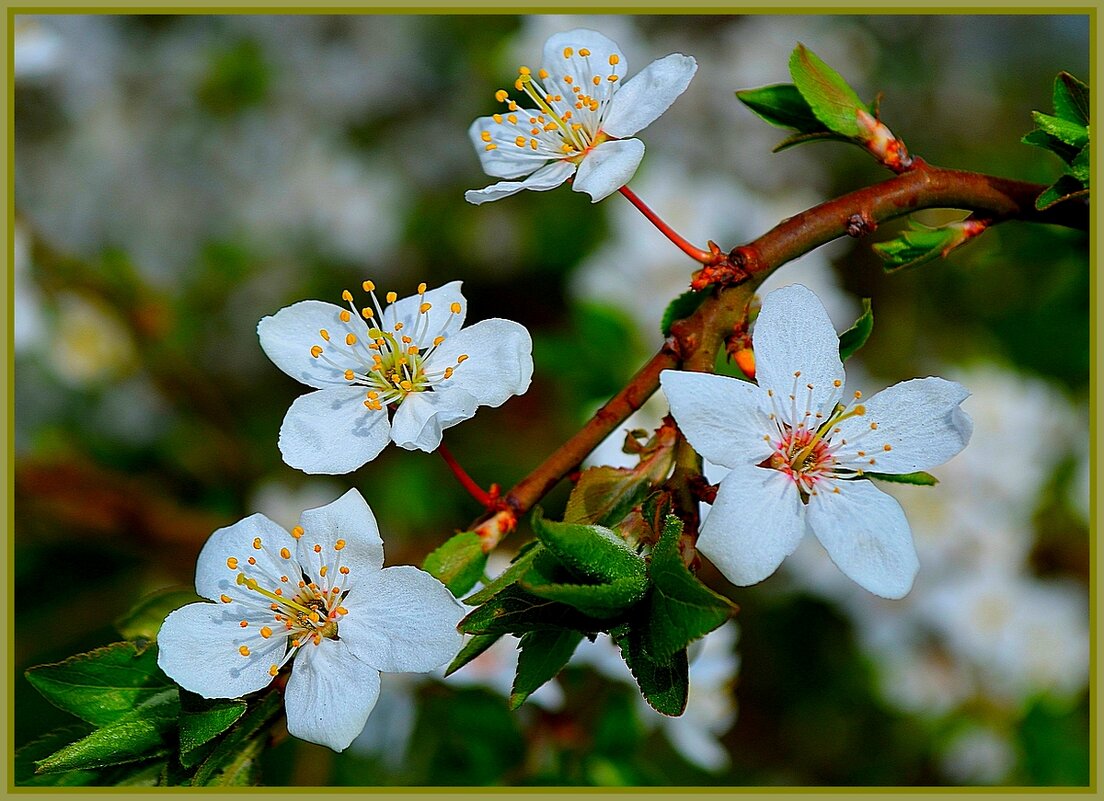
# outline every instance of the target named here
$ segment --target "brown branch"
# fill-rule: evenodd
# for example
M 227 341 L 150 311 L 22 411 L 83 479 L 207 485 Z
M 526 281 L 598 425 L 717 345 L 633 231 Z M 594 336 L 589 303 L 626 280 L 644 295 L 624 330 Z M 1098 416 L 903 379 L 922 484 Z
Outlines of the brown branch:
M 507 503 L 519 515 L 531 508 L 658 388 L 660 372 L 694 360 L 695 369 L 702 369 L 697 352 L 716 353 L 716 348 L 741 317 L 752 292 L 775 268 L 843 235 L 861 235 L 875 229 L 880 222 L 927 208 L 958 208 L 983 216 L 991 225 L 1008 220 L 1047 223 L 1088 230 L 1089 220 L 1088 205 L 1079 201 L 1063 203 L 1041 212 L 1034 208 L 1035 199 L 1045 186 L 974 173 L 935 168 L 916 158 L 912 170 L 874 185 L 857 190 L 788 218 L 756 240 L 732 250 L 724 264 L 700 269 L 695 278 L 713 270 L 713 276 L 698 285 L 703 288 L 715 283 L 723 285 L 689 317 L 675 323 L 668 341 L 590 421 L 504 496 Z

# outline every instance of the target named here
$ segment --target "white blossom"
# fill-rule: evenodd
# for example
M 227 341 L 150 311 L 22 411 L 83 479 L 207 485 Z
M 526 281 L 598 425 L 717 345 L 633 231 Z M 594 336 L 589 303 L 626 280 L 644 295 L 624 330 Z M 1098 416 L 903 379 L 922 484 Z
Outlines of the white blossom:
M 531 337 L 523 325 L 495 317 L 464 328 L 466 304 L 457 281 L 427 292 L 422 283 L 417 295 L 397 300 L 394 292 L 386 293 L 387 307 L 380 305 L 371 280 L 362 285 L 371 298 L 371 305 L 358 309 L 349 290 L 342 292 L 347 308 L 312 300 L 296 303 L 259 322 L 258 333 L 264 353 L 284 372 L 316 390 L 297 399 L 288 410 L 280 430 L 279 446 L 286 464 L 309 473 L 337 474 L 351 472 L 377 456 L 389 440 L 406 449 L 432 452 L 440 445 L 443 430 L 473 416 L 478 406 L 499 406 L 512 396 L 526 392 L 533 372 Z
M 355 489 L 326 506 L 303 512 L 300 524 L 289 533 L 259 513 L 214 532 L 198 556 L 196 592 L 215 603 L 193 603 L 169 614 L 158 635 L 158 664 L 165 673 L 184 688 L 208 698 L 235 698 L 265 688 L 286 664 L 294 663 L 284 696 L 290 734 L 341 751 L 361 732 L 379 696 L 380 672 L 428 672 L 453 659 L 463 640 L 455 628 L 464 612 L 442 583 L 413 566 L 383 567 L 383 546 L 372 510 Z
M 515 89 L 534 103 L 536 108 L 522 108 L 504 88 L 496 91 L 496 100 L 506 105 L 503 113 L 477 119 L 468 131 L 487 175 L 508 180 L 464 194 L 469 203 L 479 204 L 512 195 L 524 189 L 543 191 L 555 188 L 571 178 L 574 191 L 587 192 L 595 203 L 624 186 L 636 171 L 646 149 L 641 141 L 631 137 L 660 117 L 685 90 L 698 67 L 694 58 L 675 53 L 655 61 L 622 85 L 629 64 L 617 44 L 598 32 L 582 28 L 550 36 L 543 49 L 542 68 L 534 74 L 527 66 L 520 67 Z
M 859 392 L 843 403 L 845 373 L 839 355 L 837 334 L 817 297 L 803 286 L 794 285 L 775 291 L 766 297 L 753 336 L 758 385 L 710 374 L 663 371 L 660 380 L 679 428 L 702 457 L 732 470 L 721 482 L 712 510 L 702 526 L 698 547 L 734 585 L 755 584 L 773 573 L 810 528 L 842 572 L 870 592 L 888 598 L 902 598 L 911 587 L 919 566 L 906 517 L 897 501 L 864 478 L 867 472 L 901 474 L 930 469 L 958 453 L 968 443 L 972 423 L 959 406 L 969 393 L 959 384 L 932 377 L 902 382 L 863 402 Z

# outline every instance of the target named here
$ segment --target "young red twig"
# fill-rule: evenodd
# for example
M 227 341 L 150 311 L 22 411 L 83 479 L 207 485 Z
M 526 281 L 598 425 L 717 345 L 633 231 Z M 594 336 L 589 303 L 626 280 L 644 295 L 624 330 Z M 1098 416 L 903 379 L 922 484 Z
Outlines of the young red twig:
M 459 482 L 470 495 L 487 510 L 493 510 L 498 504 L 498 498 L 497 485 L 493 487 L 491 492 L 484 491 L 467 473 L 451 453 L 447 447 L 442 441 L 437 450 Z
M 621 187 L 619 191 L 662 233 L 674 244 L 690 257 L 704 264 L 712 263 L 722 256 L 719 250 L 703 250 L 696 247 L 676 232 L 651 209 L 626 185 Z

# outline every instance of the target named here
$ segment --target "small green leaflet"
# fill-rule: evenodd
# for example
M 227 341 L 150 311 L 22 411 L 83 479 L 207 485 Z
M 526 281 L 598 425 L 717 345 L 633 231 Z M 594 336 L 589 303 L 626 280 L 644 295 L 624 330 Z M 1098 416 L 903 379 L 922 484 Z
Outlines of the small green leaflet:
M 36 773 L 36 762 L 49 756 L 61 748 L 87 735 L 89 731 L 88 726 L 76 725 L 54 730 L 25 744 L 15 751 L 13 781 L 16 786 L 84 786 L 96 783 L 99 778 L 99 772 L 94 770 L 81 770 L 44 774 Z
M 736 613 L 737 607 L 730 601 L 701 583 L 689 570 L 683 560 L 678 546 L 683 528 L 681 520 L 671 514 L 666 519 L 663 531 L 651 554 L 650 573 L 653 585 L 648 604 L 647 623 L 642 629 L 642 644 L 652 660 L 669 660 L 695 640 L 720 626 Z
M 644 598 L 648 587 L 647 576 L 626 576 L 603 584 L 575 584 L 558 582 L 532 582 L 527 575 L 518 583 L 521 588 L 538 597 L 566 604 L 596 618 L 605 618 L 614 616 Z
M 710 296 L 709 292 L 702 291 L 688 290 L 675 298 L 667 305 L 661 320 L 661 332 L 664 337 L 670 336 L 672 325 L 678 320 L 688 317 L 695 312 L 702 302 Z
M 791 84 L 776 84 L 754 89 L 736 91 L 736 97 L 756 114 L 767 122 L 777 127 L 792 129 L 802 134 L 828 132 L 829 130 L 816 116 L 795 85 Z
M 1053 90 L 1053 104 L 1055 115 L 1064 120 L 1086 126 L 1090 124 L 1090 102 L 1091 94 L 1088 86 L 1067 72 L 1063 71 L 1056 77 Z
M 36 763 L 39 772 L 49 772 L 96 768 L 125 763 L 169 753 L 176 746 L 174 733 L 180 710 L 179 694 L 176 688 L 172 687 L 148 698 L 125 715 Z
M 195 786 L 212 785 L 231 785 L 249 783 L 262 745 L 267 734 L 267 726 L 284 707 L 281 693 L 270 691 L 252 703 L 251 708 L 219 743 L 211 754 L 198 768 L 191 782 Z
M 166 588 L 155 592 L 142 598 L 127 614 L 116 620 L 114 625 L 123 637 L 129 640 L 144 639 L 155 640 L 161 625 L 169 613 L 188 604 L 205 600 L 191 589 L 181 588 Z
M 124 717 L 139 704 L 173 685 L 157 666 L 157 647 L 148 641 L 128 642 L 113 644 L 71 657 L 58 663 L 33 667 L 26 671 L 27 680 L 54 705 L 96 726 L 106 726 Z
M 1035 203 L 1036 208 L 1041 211 L 1068 200 L 1088 197 L 1091 178 L 1090 145 L 1090 96 L 1089 87 L 1068 73 L 1062 72 L 1056 78 L 1053 90 L 1054 115 L 1033 111 L 1032 115 L 1037 127 L 1022 138 L 1024 143 L 1045 149 L 1057 155 L 1066 165 L 1065 174 L 1040 194 Z
M 959 235 L 954 231 L 946 227 L 932 228 L 910 219 L 910 230 L 906 231 L 894 239 L 872 245 L 875 252 L 883 261 L 883 268 L 888 272 L 915 267 L 940 257 Z
M 620 521 L 643 497 L 648 490 L 650 477 L 646 474 L 642 475 L 633 469 L 607 466 L 597 466 L 583 470 L 569 498 L 564 515 L 564 522 L 571 523 L 613 525 Z
M 484 603 L 506 587 L 518 581 L 530 568 L 534 560 L 545 550 L 538 541 L 532 540 L 523 547 L 507 569 L 501 574 L 477 592 L 464 599 L 464 603 L 468 605 L 476 605 Z
M 864 471 L 862 476 L 889 483 L 910 484 L 924 486 L 933 486 L 939 483 L 937 478 L 927 472 L 919 471 L 911 473 L 899 474 L 889 474 Z
M 609 625 L 566 604 L 547 600 L 534 595 L 515 585 L 510 585 L 467 615 L 457 626 L 462 633 L 480 635 L 522 634 L 526 632 L 541 629 L 572 629 L 585 632 L 603 631 Z
M 447 677 L 483 653 L 501 638 L 502 634 L 490 634 L 486 635 L 477 635 L 469 638 L 458 654 L 446 669 L 444 676 Z
M 1035 205 L 1038 210 L 1043 211 L 1059 203 L 1076 198 L 1088 198 L 1090 190 L 1082 186 L 1081 182 L 1069 175 L 1063 175 L 1057 182 L 1043 191 L 1036 200 Z
M 789 67 L 794 84 L 818 120 L 832 132 L 851 138 L 860 138 L 861 131 L 857 118 L 857 111 L 862 110 L 870 113 L 867 107 L 842 77 L 800 42 L 790 56 Z
M 1060 118 L 1035 111 L 1032 116 L 1038 127 L 1047 134 L 1074 148 L 1079 149 L 1088 144 L 1089 138 L 1088 128 L 1082 124 L 1067 121 Z
M 637 626 L 626 626 L 615 633 L 610 632 L 621 651 L 622 657 L 636 680 L 644 698 L 656 711 L 669 716 L 680 716 L 685 709 L 688 696 L 688 657 L 685 649 L 666 659 L 658 659 L 648 655 Z
M 423 569 L 441 581 L 454 595 L 458 597 L 469 591 L 482 577 L 488 556 L 483 550 L 483 542 L 477 533 L 468 531 L 456 534 L 425 557 Z
M 522 636 L 519 645 L 521 652 L 509 702 L 510 709 L 517 709 L 538 688 L 556 676 L 569 660 L 582 638 L 582 633 L 575 631 L 533 631 Z
M 865 344 L 873 330 L 873 316 L 870 298 L 862 298 L 863 312 L 853 325 L 839 336 L 839 353 L 841 361 L 846 361 Z
M 532 517 L 532 526 L 537 536 L 548 550 L 571 571 L 583 578 L 595 581 L 609 582 L 626 577 L 641 577 L 646 575 L 646 567 L 643 559 L 614 532 L 601 526 L 568 523 L 546 520 L 541 509 L 536 508 Z
M 205 699 L 200 696 L 181 690 L 180 741 L 180 761 L 184 767 L 191 767 L 198 763 L 204 753 L 201 748 L 230 728 L 247 711 L 247 702 L 241 699 Z

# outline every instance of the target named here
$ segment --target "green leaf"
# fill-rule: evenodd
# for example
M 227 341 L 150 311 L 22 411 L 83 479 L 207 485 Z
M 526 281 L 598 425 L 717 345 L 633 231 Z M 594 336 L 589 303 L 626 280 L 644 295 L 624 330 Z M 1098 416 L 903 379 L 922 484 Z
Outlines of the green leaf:
M 1085 145 L 1071 163 L 1068 173 L 1082 183 L 1085 188 L 1089 187 L 1091 178 L 1090 155 L 1090 147 Z
M 844 361 L 860 349 L 867 341 L 873 329 L 873 317 L 871 299 L 863 297 L 862 302 L 863 310 L 862 314 L 850 328 L 840 335 L 839 342 L 840 360 Z
M 837 141 L 850 143 L 853 139 L 828 131 L 823 132 L 802 134 L 795 134 L 783 140 L 772 149 L 772 152 L 777 153 L 795 146 L 811 142 L 820 141 Z
M 538 541 L 532 540 L 524 546 L 515 557 L 509 567 L 479 591 L 464 599 L 464 603 L 470 605 L 476 605 L 484 603 L 503 589 L 519 580 L 530 568 L 535 558 L 545 550 Z
M 191 767 L 199 762 L 203 754 L 198 750 L 228 729 L 247 711 L 247 702 L 241 699 L 207 699 L 189 692 L 181 691 L 180 740 L 180 761 L 184 767 Z
M 461 632 L 474 635 L 507 634 L 521 634 L 538 629 L 570 629 L 586 632 L 604 631 L 610 624 L 592 617 L 569 605 L 544 599 L 528 592 L 513 584 L 467 615 L 458 626 Z
M 1081 124 L 1071 122 L 1033 110 L 1032 116 L 1038 127 L 1046 133 L 1075 148 L 1083 148 L 1089 141 L 1089 132 L 1087 127 Z
M 642 643 L 651 659 L 668 660 L 692 642 L 725 623 L 738 609 L 731 601 L 707 587 L 692 574 L 684 562 L 678 547 L 683 528 L 682 521 L 672 515 L 667 517 L 661 536 L 652 551 L 650 565 L 650 576 L 654 586 L 649 599 L 648 621 L 642 632 Z
M 1056 116 L 1066 121 L 1086 126 L 1090 125 L 1090 92 L 1088 86 L 1064 70 L 1056 78 L 1053 91 L 1053 105 Z
M 28 669 L 25 674 L 29 682 L 54 705 L 96 726 L 105 726 L 123 718 L 140 703 L 158 694 L 173 683 L 157 668 L 157 647 L 144 640 L 137 642 L 121 642 L 76 655 L 58 663 L 38 666 Z
M 458 533 L 426 556 L 422 568 L 441 581 L 456 596 L 460 596 L 469 591 L 481 578 L 489 555 L 483 551 L 483 542 L 477 533 L 471 531 Z
M 907 484 L 925 486 L 933 486 L 939 483 L 938 479 L 934 476 L 928 473 L 923 471 L 901 474 L 891 474 L 863 471 L 863 477 L 870 478 L 889 483 Z
M 173 734 L 181 708 L 177 688 L 173 687 L 146 699 L 127 714 L 36 763 L 39 772 L 53 772 L 102 767 L 130 762 L 170 753 L 175 745 Z
M 540 631 L 527 633 L 521 638 L 519 646 L 521 650 L 517 671 L 509 700 L 509 709 L 517 709 L 534 692 L 541 686 L 556 676 L 569 660 L 582 638 L 582 633 L 575 631 Z
M 1077 198 L 1088 197 L 1089 189 L 1083 187 L 1079 181 L 1071 176 L 1064 175 L 1054 184 L 1043 191 L 1036 200 L 1035 205 L 1038 210 L 1043 211 L 1059 203 Z
M 666 337 L 670 335 L 673 322 L 688 317 L 695 312 L 702 303 L 710 296 L 710 292 L 689 290 L 674 298 L 668 305 L 663 314 L 660 327 L 662 335 Z
M 538 597 L 567 604 L 595 618 L 604 618 L 613 616 L 644 598 L 649 585 L 645 575 L 621 577 L 609 583 L 597 584 L 578 584 L 543 582 L 536 583 L 524 578 L 518 583 L 520 587 Z
M 219 743 L 209 757 L 202 763 L 192 779 L 192 784 L 198 786 L 240 783 L 241 779 L 247 778 L 261 746 L 267 738 L 267 726 L 281 712 L 283 705 L 280 692 L 270 691 L 251 704 L 251 708 Z
M 568 500 L 564 515 L 564 522 L 588 524 L 595 523 L 612 525 L 620 520 L 641 499 L 648 488 L 647 481 L 631 468 L 601 466 L 584 469 Z
M 1071 164 L 1080 151 L 1077 149 L 1048 134 L 1042 130 L 1037 128 L 1022 137 L 1021 142 L 1050 151 L 1057 155 L 1067 164 Z
M 447 668 L 444 674 L 446 678 L 490 648 L 504 635 L 500 634 L 489 634 L 487 635 L 477 635 L 470 638 Z
M 166 588 L 155 592 L 142 598 L 129 612 L 115 621 L 115 627 L 124 638 L 132 641 L 141 638 L 155 640 L 161 625 L 169 613 L 190 603 L 204 601 L 193 590 L 181 588 Z
M 737 91 L 735 96 L 752 111 L 767 122 L 778 127 L 792 129 L 801 133 L 828 132 L 827 128 L 816 116 L 796 86 L 792 84 L 776 84 L 754 89 Z
M 860 110 L 869 112 L 866 106 L 842 77 L 800 42 L 791 55 L 789 66 L 791 76 L 798 90 L 818 120 L 831 131 L 852 138 L 860 138 L 861 132 L 856 113 Z
M 914 221 L 910 221 L 911 230 L 905 232 L 896 238 L 885 242 L 876 243 L 872 246 L 877 255 L 883 259 L 883 267 L 888 272 L 914 267 L 940 257 L 946 248 L 951 245 L 957 236 L 956 232 L 948 228 L 930 228 Z
M 542 510 L 538 507 L 533 513 L 532 523 L 535 534 L 550 552 L 573 572 L 584 578 L 596 581 L 608 582 L 628 576 L 643 576 L 647 573 L 644 560 L 615 532 L 600 526 L 551 521 L 544 518 Z
M 17 786 L 83 786 L 97 782 L 100 772 L 92 770 L 78 770 L 46 774 L 37 774 L 35 763 L 47 757 L 67 745 L 87 735 L 89 731 L 88 726 L 74 725 L 54 730 L 25 744 L 15 751 L 14 760 L 13 783 Z
M 653 709 L 668 716 L 679 716 L 685 709 L 688 693 L 688 663 L 687 652 L 683 650 L 666 659 L 656 659 L 649 655 L 644 646 L 637 627 L 627 627 L 613 636 L 621 651 L 622 656 L 636 680 L 644 698 Z

